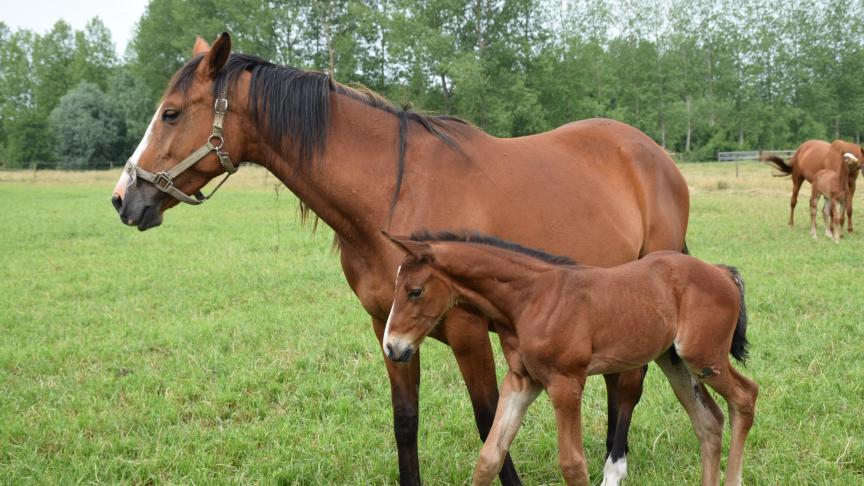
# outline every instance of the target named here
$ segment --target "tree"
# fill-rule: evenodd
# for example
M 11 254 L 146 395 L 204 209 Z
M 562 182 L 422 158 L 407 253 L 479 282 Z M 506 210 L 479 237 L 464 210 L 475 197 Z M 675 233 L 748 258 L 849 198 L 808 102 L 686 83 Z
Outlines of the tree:
M 124 148 L 125 136 L 125 126 L 122 116 L 98 86 L 92 83 L 84 82 L 62 97 L 58 105 L 50 114 L 50 124 L 53 135 L 55 155 L 62 167 L 78 169 L 115 165 L 119 163 Z

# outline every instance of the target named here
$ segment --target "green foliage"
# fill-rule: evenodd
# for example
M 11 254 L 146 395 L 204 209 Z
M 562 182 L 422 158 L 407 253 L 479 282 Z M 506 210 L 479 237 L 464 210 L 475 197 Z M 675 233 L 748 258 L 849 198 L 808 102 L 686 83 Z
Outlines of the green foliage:
M 63 96 L 49 118 L 54 140 L 55 157 L 60 163 L 61 168 L 78 169 L 89 167 L 103 167 L 118 164 L 126 147 L 125 124 L 120 112 L 98 86 L 92 83 L 84 82 Z

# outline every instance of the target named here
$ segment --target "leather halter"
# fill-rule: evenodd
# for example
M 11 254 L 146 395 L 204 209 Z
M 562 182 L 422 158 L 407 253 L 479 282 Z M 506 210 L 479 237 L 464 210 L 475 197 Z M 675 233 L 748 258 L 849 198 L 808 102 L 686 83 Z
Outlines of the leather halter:
M 227 152 L 223 151 L 224 141 L 222 134 L 224 117 L 228 109 L 228 101 L 224 90 L 214 102 L 214 117 L 212 133 L 208 138 L 207 142 L 171 169 L 154 173 L 141 168 L 128 160 L 124 170 L 129 174 L 130 179 L 128 184 L 132 184 L 137 176 L 153 184 L 157 189 L 170 195 L 179 201 L 194 205 L 198 205 L 211 198 L 227 179 L 231 175 L 237 171 L 237 167 L 232 162 Z M 214 152 L 223 168 L 226 172 L 226 176 L 222 179 L 209 195 L 204 196 L 199 190 L 192 196 L 186 194 L 178 189 L 174 184 L 175 178 L 207 156 L 210 152 Z

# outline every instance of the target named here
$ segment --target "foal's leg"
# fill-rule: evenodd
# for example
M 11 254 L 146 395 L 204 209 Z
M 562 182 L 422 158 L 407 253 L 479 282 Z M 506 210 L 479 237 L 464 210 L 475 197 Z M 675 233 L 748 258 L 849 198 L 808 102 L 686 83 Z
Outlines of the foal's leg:
M 442 326 L 445 332 L 444 336 L 452 350 L 468 390 L 472 405 L 476 424 L 482 443 L 486 440 L 493 422 L 499 397 L 495 365 L 488 329 L 484 318 L 457 307 L 451 310 L 446 317 L 446 326 Z M 505 458 L 499 475 L 502 485 L 520 485 L 521 483 L 509 453 Z
M 829 197 L 824 197 L 823 210 L 823 216 L 825 231 L 825 233 L 828 238 L 834 238 L 832 233 L 834 228 L 832 216 L 832 212 L 837 212 L 832 210 L 833 202 Z
M 814 187 L 813 193 L 811 196 L 809 203 L 810 207 L 811 235 L 813 239 L 818 239 L 817 233 L 816 222 L 816 217 L 819 194 Z
M 547 391 L 555 411 L 558 432 L 559 448 L 559 463 L 566 482 L 570 486 L 587 486 L 589 482 L 587 466 L 584 455 L 581 422 L 581 401 L 586 377 L 584 369 L 576 376 L 558 376 L 553 378 L 547 386 Z
M 606 444 L 607 450 L 607 458 L 604 467 L 604 478 L 601 486 L 617 486 L 627 476 L 627 468 L 626 455 L 628 451 L 628 434 L 633 412 L 641 397 L 644 378 L 647 371 L 647 366 L 619 374 L 604 375 L 607 384 L 609 425 Z
M 747 436 L 754 420 L 755 410 L 755 403 L 758 393 L 758 385 L 736 371 L 730 364 L 721 372 L 702 380 L 724 397 L 728 404 L 732 431 L 726 477 L 725 486 L 740 486 L 742 482 L 742 476 L 744 449 Z
M 671 351 L 666 353 L 656 360 L 666 376 L 676 396 L 688 414 L 700 443 L 702 466 L 702 486 L 716 486 L 719 482 L 719 468 L 720 464 L 723 422 L 723 413 L 703 385 L 698 382 L 679 358 L 675 357 L 673 362 L 673 356 Z
M 489 485 L 501 468 L 511 444 L 520 426 L 528 406 L 533 402 L 542 390 L 542 386 L 527 377 L 508 371 L 501 386 L 501 393 L 492 427 L 481 450 L 472 481 L 474 485 Z

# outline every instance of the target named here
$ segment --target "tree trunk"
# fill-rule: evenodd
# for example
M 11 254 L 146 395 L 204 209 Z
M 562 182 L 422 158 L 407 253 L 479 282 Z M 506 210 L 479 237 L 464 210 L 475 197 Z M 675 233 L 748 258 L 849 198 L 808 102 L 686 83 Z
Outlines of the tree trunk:
M 689 153 L 691 150 L 692 123 L 691 112 L 691 96 L 689 93 L 686 97 L 687 124 L 685 144 L 685 153 Z
M 442 73 L 440 76 L 442 89 L 442 93 L 444 102 L 444 108 L 445 114 L 450 115 L 450 100 L 448 86 L 447 88 L 446 76 Z

